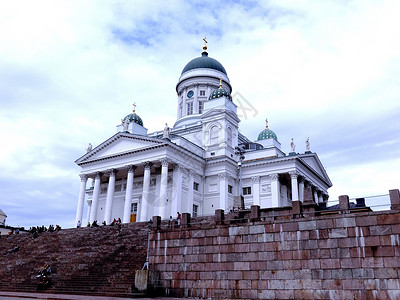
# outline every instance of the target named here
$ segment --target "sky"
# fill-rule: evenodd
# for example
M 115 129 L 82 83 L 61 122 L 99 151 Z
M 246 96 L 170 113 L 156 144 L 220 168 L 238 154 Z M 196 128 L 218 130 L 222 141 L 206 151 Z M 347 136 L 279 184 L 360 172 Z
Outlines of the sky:
M 96 146 L 113 135 L 121 119 L 132 111 L 132 103 L 137 102 L 136 110 L 150 132 L 164 129 L 166 121 L 170 126 L 176 122 L 177 99 L 175 86 L 185 65 L 202 52 L 203 37 L 207 37 L 209 55 L 223 64 L 229 76 L 241 120 L 240 131 L 254 141 L 265 126 L 265 118 L 269 119 L 269 128 L 276 133 L 285 153 L 290 152 L 290 139 L 294 139 L 297 152 L 305 152 L 305 139 L 309 137 L 312 151 L 317 153 L 333 184 L 329 191 L 331 201 L 343 194 L 351 198 L 387 194 L 389 189 L 400 188 L 399 172 L 400 164 L 400 2 L 395 0 L 290 1 L 286 0 L 254 1 L 114 1 L 96 0 L 22 1 L 0 1 L 0 139 L 0 207 L 7 215 L 7 224 L 14 226 L 28 226 L 59 224 L 64 228 L 73 227 L 80 185 L 79 167 L 73 162 L 84 154 L 89 142 Z

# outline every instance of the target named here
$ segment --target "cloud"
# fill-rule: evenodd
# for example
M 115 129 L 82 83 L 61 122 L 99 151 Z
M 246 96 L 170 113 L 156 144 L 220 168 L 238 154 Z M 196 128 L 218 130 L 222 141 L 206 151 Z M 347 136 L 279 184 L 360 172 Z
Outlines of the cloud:
M 94 1 L 24 1 L 2 2 L 0 8 L 0 136 L 4 142 L 0 148 L 0 206 L 7 214 L 9 223 L 29 226 L 44 223 L 60 223 L 63 227 L 72 226 L 79 189 L 79 169 L 73 162 L 83 154 L 89 142 L 96 146 L 114 134 L 120 119 L 131 112 L 133 102 L 137 103 L 137 112 L 150 132 L 164 129 L 164 123 L 173 124 L 176 119 L 176 83 L 185 64 L 201 53 L 202 37 L 207 36 L 210 56 L 221 62 L 227 70 L 234 92 L 239 92 L 258 112 L 242 118 L 241 132 L 255 141 L 268 116 L 270 128 L 276 132 L 284 150 L 288 153 L 290 140 L 294 137 L 299 151 L 304 151 L 305 138 L 310 137 L 312 150 L 318 153 L 334 185 L 330 192 L 332 199 L 343 193 L 366 194 L 383 193 L 385 189 L 398 187 L 393 170 L 399 168 L 399 123 L 396 118 L 399 105 L 400 41 L 394 37 L 400 36 L 400 4 L 396 1 L 251 1 L 247 2 L 227 1 L 153 1 Z

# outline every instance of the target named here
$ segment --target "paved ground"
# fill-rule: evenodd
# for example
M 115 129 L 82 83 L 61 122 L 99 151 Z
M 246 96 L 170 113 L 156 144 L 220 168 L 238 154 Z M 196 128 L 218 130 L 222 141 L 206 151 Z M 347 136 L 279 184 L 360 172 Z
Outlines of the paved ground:
M 15 300 L 19 299 L 24 300 L 34 299 L 57 300 L 126 300 L 130 298 L 112 297 L 95 296 L 67 295 L 58 294 L 38 293 L 30 293 L 8 292 L 4 292 L 0 291 L 0 300 Z M 139 298 L 145 300 L 157 299 L 162 300 L 178 300 L 178 298 L 164 297 L 160 298 Z

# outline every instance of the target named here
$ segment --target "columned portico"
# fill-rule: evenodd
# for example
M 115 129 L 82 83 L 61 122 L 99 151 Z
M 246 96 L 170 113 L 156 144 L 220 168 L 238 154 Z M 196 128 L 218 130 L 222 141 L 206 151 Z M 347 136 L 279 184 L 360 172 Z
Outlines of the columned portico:
M 80 176 L 81 182 L 80 191 L 78 201 L 76 217 L 75 224 L 79 223 L 78 222 L 79 220 L 82 224 L 82 218 L 84 206 L 84 202 L 86 190 L 87 181 L 88 177 L 86 175 L 82 174 Z
M 144 168 L 143 189 L 142 195 L 141 210 L 140 217 L 140 221 L 147 221 L 148 215 L 147 217 L 148 211 L 149 198 L 150 190 L 150 176 L 151 166 L 154 164 L 150 162 L 147 162 L 143 164 Z
M 279 174 L 276 173 L 271 175 L 271 188 L 272 200 L 271 207 L 279 207 L 280 199 L 280 189 Z
M 161 175 L 160 196 L 160 201 L 159 214 L 163 220 L 164 219 L 168 217 L 166 215 L 167 201 L 167 192 L 168 174 L 168 170 L 169 160 L 165 158 L 164 158 L 160 160 L 161 164 Z
M 175 165 L 173 171 L 173 190 L 171 202 L 171 213 L 170 211 L 171 216 L 175 217 L 177 214 L 177 212 L 182 212 L 182 175 L 183 170 L 182 166 L 178 165 Z
M 253 205 L 260 205 L 260 177 L 258 176 L 254 176 L 250 179 L 252 179 L 252 185 L 253 201 Z
M 100 193 L 100 186 L 102 173 L 98 172 L 95 175 L 94 189 L 93 192 L 92 206 L 91 209 L 90 218 L 89 222 L 92 223 L 96 220 L 97 222 L 97 212 L 99 199 Z
M 133 190 L 134 172 L 137 167 L 132 165 L 133 166 L 128 166 L 127 171 L 128 171 L 127 176 L 127 182 L 125 195 L 124 210 L 123 219 L 123 223 L 129 223 L 130 221 L 131 210 L 132 194 Z
M 219 178 L 220 191 L 219 200 L 219 209 L 224 209 L 224 210 L 228 208 L 228 186 L 227 182 L 228 178 L 229 175 L 227 173 L 223 172 L 218 174 Z
M 105 221 L 107 225 L 111 224 L 112 214 L 112 210 L 114 194 L 115 186 L 115 173 L 118 171 L 113 169 L 109 171 L 109 181 L 107 191 L 106 205 L 105 210 L 105 214 L 104 221 Z
M 298 174 L 295 172 L 289 172 L 291 179 L 292 197 L 292 201 L 299 201 L 298 180 L 297 182 Z

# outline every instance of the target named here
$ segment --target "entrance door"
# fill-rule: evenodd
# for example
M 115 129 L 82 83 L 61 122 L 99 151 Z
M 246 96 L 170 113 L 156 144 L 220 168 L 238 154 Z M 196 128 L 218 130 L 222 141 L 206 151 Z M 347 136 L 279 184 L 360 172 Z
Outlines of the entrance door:
M 131 214 L 130 219 L 130 223 L 135 223 L 136 221 L 136 214 Z

